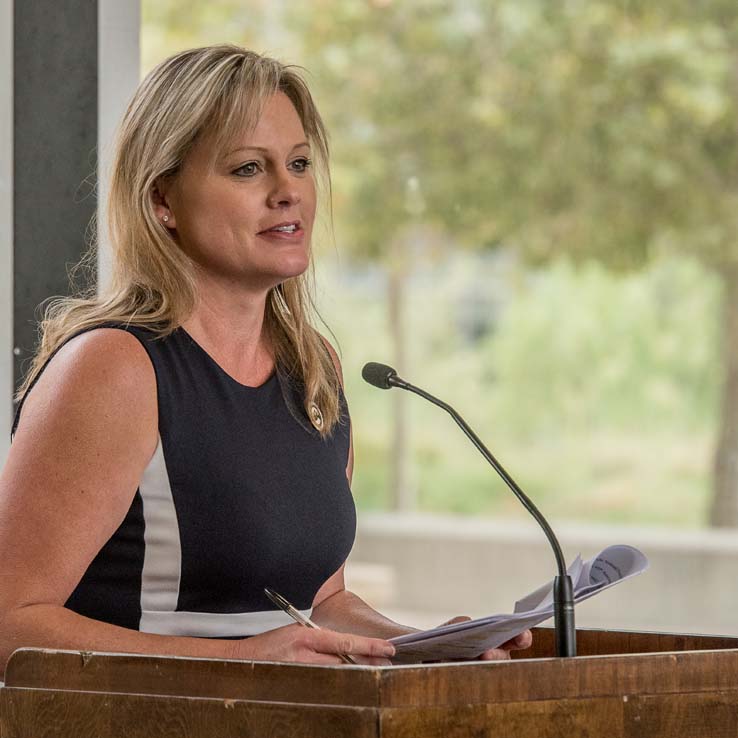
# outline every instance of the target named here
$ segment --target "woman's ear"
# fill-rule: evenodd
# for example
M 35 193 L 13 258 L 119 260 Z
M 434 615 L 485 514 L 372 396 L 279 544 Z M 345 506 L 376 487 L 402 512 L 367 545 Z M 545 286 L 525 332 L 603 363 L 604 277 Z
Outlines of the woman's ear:
M 162 178 L 156 180 L 151 189 L 151 197 L 155 215 L 160 222 L 167 228 L 172 230 L 176 228 L 176 221 L 174 215 L 169 206 L 166 195 L 168 183 Z

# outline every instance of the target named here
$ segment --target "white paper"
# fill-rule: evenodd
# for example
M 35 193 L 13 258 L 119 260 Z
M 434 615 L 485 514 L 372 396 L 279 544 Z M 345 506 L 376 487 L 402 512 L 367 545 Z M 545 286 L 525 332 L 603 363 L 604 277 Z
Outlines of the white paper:
M 499 614 L 409 634 L 390 639 L 396 649 L 395 662 L 404 663 L 428 661 L 474 659 L 486 650 L 500 646 L 522 632 L 553 617 L 553 579 L 515 603 L 513 614 Z M 643 572 L 648 568 L 648 562 L 644 554 L 634 547 L 623 545 L 615 545 L 607 548 L 585 563 L 578 554 L 567 570 L 572 580 L 575 604 L 580 602 L 616 584 Z

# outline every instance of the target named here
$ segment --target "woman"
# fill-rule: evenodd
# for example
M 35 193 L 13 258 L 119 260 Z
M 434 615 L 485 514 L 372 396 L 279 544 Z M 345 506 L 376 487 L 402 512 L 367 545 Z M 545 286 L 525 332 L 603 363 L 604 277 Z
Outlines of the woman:
M 309 323 L 310 301 L 306 278 L 316 203 L 313 159 L 327 172 L 327 146 L 324 128 L 306 86 L 293 69 L 237 47 L 223 46 L 181 52 L 152 71 L 135 94 L 120 128 L 108 206 L 115 273 L 101 294 L 57 301 L 46 315 L 39 352 L 21 390 L 14 439 L 0 482 L 0 663 L 17 647 L 28 646 L 338 664 L 346 654 L 366 663 L 387 664 L 395 649 L 384 639 L 411 631 L 383 617 L 344 588 L 343 565 L 354 541 L 355 513 L 349 486 L 352 468 L 349 425 L 336 354 Z M 264 587 L 274 588 L 324 627 L 318 631 L 295 625 L 264 596 Z M 497 659 L 528 643 L 529 636 L 484 656 Z

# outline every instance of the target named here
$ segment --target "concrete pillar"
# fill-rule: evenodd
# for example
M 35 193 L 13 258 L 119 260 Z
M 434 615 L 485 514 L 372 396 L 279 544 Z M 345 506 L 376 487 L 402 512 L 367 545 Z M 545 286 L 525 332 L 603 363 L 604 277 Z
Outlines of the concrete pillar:
M 36 322 L 40 315 L 39 305 L 49 297 L 69 294 L 68 269 L 78 262 L 95 235 L 89 228 L 99 202 L 104 202 L 114 130 L 139 79 L 139 48 L 140 0 L 34 0 L 30 2 L 0 1 L 0 396 L 10 397 L 28 367 L 36 342 Z M 7 400 L 0 403 L 0 461 L 5 458 L 12 408 Z M 103 237 L 99 250 L 102 279 L 106 272 L 106 245 Z M 98 214 L 98 220 L 104 223 L 105 212 Z
M 68 267 L 78 262 L 86 247 L 87 229 L 96 207 L 94 180 L 97 138 L 98 73 L 97 0 L 35 0 L 14 3 L 14 309 L 15 383 L 19 382 L 35 347 L 39 304 L 50 296 L 67 294 L 69 290 Z
M 13 371 L 13 303 L 12 299 L 13 287 L 13 0 L 0 0 L 0 464 L 4 459 L 8 450 L 12 415 Z

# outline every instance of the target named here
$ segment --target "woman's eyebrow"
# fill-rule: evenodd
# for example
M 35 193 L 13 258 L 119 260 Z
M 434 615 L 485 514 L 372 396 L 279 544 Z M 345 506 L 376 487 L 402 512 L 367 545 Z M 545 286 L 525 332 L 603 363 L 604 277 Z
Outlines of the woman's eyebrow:
M 263 147 L 253 146 L 243 146 L 235 149 L 229 152 L 226 156 L 229 157 L 237 153 L 244 151 L 257 151 L 263 153 L 269 153 L 269 149 Z M 294 145 L 291 150 L 292 151 L 298 148 L 303 147 L 309 147 L 309 143 L 307 141 L 303 141 Z

